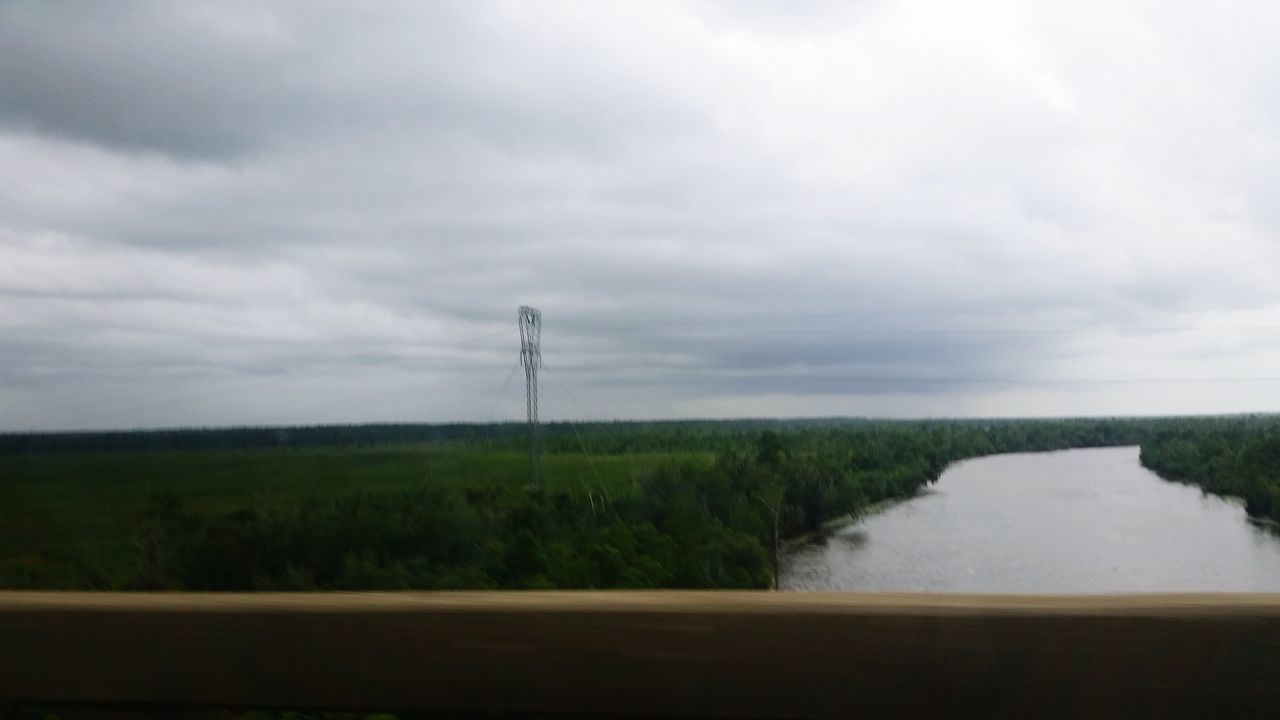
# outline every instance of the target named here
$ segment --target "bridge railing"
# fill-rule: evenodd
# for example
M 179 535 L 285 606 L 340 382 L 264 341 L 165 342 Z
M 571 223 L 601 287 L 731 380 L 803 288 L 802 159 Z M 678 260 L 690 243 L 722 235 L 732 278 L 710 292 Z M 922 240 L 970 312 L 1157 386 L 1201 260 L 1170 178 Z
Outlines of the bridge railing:
M 1136 715 L 1217 717 L 1280 712 L 1280 595 L 1015 596 L 698 592 L 152 594 L 1 592 L 0 597 L 0 705 L 39 702 L 103 708 L 267 708 L 556 714 L 665 717 L 817 718 L 956 715 Z

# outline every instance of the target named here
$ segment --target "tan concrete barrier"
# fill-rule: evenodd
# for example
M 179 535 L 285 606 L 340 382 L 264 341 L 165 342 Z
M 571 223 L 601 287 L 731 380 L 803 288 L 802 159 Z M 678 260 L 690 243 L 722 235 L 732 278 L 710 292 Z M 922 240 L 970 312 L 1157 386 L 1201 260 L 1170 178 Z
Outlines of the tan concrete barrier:
M 1273 716 L 1280 712 L 1280 595 L 1252 595 L 1060 597 L 692 592 L 195 594 L 8 593 L 0 593 L 0 699 L 106 704 L 505 712 L 764 718 L 978 715 Z

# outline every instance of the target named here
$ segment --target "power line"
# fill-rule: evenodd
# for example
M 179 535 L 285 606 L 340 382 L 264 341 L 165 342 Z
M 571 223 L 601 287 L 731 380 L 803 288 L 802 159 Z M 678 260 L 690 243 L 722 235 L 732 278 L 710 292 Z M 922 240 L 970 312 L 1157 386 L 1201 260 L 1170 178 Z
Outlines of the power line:
M 795 335 L 882 336 L 905 335 L 1074 335 L 1094 333 L 1137 334 L 1141 335 L 1244 331 L 1254 332 L 1267 331 L 1280 331 L 1280 325 L 1231 325 L 1186 327 L 1168 326 L 1075 326 L 983 328 L 963 327 L 947 328 L 935 327 L 802 327 L 792 324 L 786 327 L 761 326 L 757 323 L 743 323 L 737 326 L 744 332 L 736 332 L 733 324 L 720 322 L 674 323 L 654 323 L 646 325 L 643 321 L 628 322 L 628 331 L 660 332 L 665 331 L 675 334 L 697 333 L 707 335 L 710 328 L 716 336 L 735 336 L 754 337 L 762 335 Z
M 82 417 L 76 422 L 91 423 L 133 415 L 145 414 L 156 410 L 172 408 L 198 400 L 241 394 L 251 390 L 258 389 L 279 381 L 279 377 L 272 376 L 255 379 L 249 382 L 215 390 L 207 390 L 196 393 L 125 408 L 113 408 Z M 70 401 L 52 406 L 56 409 L 60 406 L 63 410 L 69 408 L 74 404 Z M 34 408 L 28 407 L 27 412 L 33 412 Z M 41 408 L 51 407 L 47 404 Z
M 429 382 L 420 382 L 409 385 L 352 394 L 327 399 L 321 402 L 299 408 L 292 408 L 290 411 L 296 414 L 307 413 L 341 404 L 367 400 L 374 398 L 393 395 L 402 395 L 406 393 L 455 385 L 454 379 Z
M 568 422 L 586 457 L 594 479 L 601 491 L 603 499 L 612 504 L 611 498 L 608 494 L 606 487 L 596 467 L 594 456 L 576 422 L 569 418 Z M 577 406 L 582 414 L 584 420 L 589 418 L 586 410 L 560 379 L 550 368 L 546 368 L 554 381 L 560 388 Z
M 515 372 L 521 365 L 521 361 L 518 359 L 512 366 L 494 402 L 490 412 L 487 418 L 487 422 L 492 422 L 496 415 L 500 403 L 505 394 L 508 387 L 514 376 Z
M 559 375 L 550 368 L 545 366 L 544 367 L 557 385 L 565 394 L 578 408 L 584 420 L 590 419 L 589 415 L 583 406 L 569 390 L 567 386 L 561 381 Z M 597 475 L 597 480 L 599 480 L 598 473 L 595 473 L 595 468 L 591 452 L 588 448 L 579 431 L 578 424 L 571 419 L 567 419 L 569 423 L 578 437 L 579 441 L 588 457 L 588 460 L 592 467 L 593 473 Z
M 861 383 L 927 383 L 1018 384 L 1025 385 L 1048 384 L 1196 384 L 1231 383 L 1280 383 L 1280 376 L 1154 377 L 1050 377 L 1046 378 L 1003 376 L 869 375 L 849 375 L 825 373 L 801 374 L 762 371 L 746 372 L 676 364 L 663 365 L 653 362 L 624 365 L 616 364 L 569 367 L 567 371 L 585 373 L 605 373 L 617 378 L 617 371 L 632 368 L 650 372 L 655 371 L 668 376 L 681 375 L 756 382 L 765 379 L 781 382 L 788 381 L 815 381 Z
M 243 395 L 251 391 L 298 377 L 298 372 L 267 375 L 229 386 L 125 407 L 119 406 L 82 416 L 75 421 L 83 427 L 103 421 L 147 414 L 157 410 L 172 409 L 193 401 L 215 398 L 221 399 Z M 75 400 L 66 398 L 60 402 L 26 403 L 15 408 L 14 404 L 7 402 L 7 409 L 30 415 L 38 411 L 51 409 L 57 411 L 73 409 L 83 403 L 82 399 Z M 450 347 L 466 349 L 472 343 L 506 334 L 506 330 L 493 330 L 460 338 L 451 343 Z M 369 394 L 359 394 L 302 408 L 302 412 L 325 407 L 347 400 L 360 400 L 389 393 L 385 391 L 375 391 Z M 414 390 L 418 386 L 410 386 L 407 390 Z

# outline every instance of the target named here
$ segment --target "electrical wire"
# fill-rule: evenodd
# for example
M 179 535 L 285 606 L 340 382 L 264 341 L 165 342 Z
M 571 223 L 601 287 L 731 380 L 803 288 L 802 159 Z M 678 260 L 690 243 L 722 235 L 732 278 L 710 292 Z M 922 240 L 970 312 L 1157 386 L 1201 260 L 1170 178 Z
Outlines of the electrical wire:
M 499 405 L 507 390 L 510 383 L 514 376 L 515 372 L 520 366 L 520 360 L 517 358 L 506 378 L 487 418 L 487 422 L 491 423 L 495 418 Z

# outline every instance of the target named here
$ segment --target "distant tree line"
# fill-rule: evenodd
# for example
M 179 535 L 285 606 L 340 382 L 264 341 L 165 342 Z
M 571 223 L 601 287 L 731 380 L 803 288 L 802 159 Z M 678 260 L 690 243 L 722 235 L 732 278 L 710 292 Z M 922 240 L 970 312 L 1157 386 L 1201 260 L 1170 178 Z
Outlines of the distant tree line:
M 34 454 L 278 448 L 304 448 L 326 446 L 360 446 L 444 441 L 489 441 L 523 436 L 525 426 L 513 423 L 474 424 L 453 423 L 449 424 L 379 424 L 270 427 L 188 428 L 160 430 L 15 433 L 0 434 L 0 454 Z
M 0 455 L 196 450 L 367 446 L 452 441 L 518 448 L 526 442 L 527 428 L 523 422 L 490 423 L 405 424 L 401 423 L 263 427 L 185 428 L 153 430 L 85 431 L 0 433 Z M 938 427 L 989 428 L 1016 434 L 1021 427 L 1032 433 L 1059 432 L 1056 428 L 1073 427 L 1075 432 L 1089 434 L 1091 444 L 1113 444 L 1124 433 L 1135 437 L 1132 429 L 1148 421 L 1122 419 L 901 421 L 847 418 L 664 421 L 551 422 L 540 425 L 540 442 L 548 452 L 589 450 L 598 453 L 658 452 L 684 450 L 718 451 L 751 434 L 769 430 L 910 428 L 915 429 Z
M 481 423 L 414 424 L 402 423 L 261 427 L 197 428 L 146 430 L 0 433 L 0 455 L 235 449 L 336 447 L 388 445 L 446 441 L 496 443 L 516 448 L 527 441 L 527 425 L 520 422 Z M 540 425 L 539 438 L 548 450 L 580 451 L 583 438 L 590 436 L 593 452 L 628 452 L 636 449 L 637 437 L 647 450 L 659 451 L 690 448 L 713 449 L 728 436 L 773 428 L 806 427 L 827 423 L 855 424 L 858 420 L 758 420 L 692 421 L 551 422 Z

